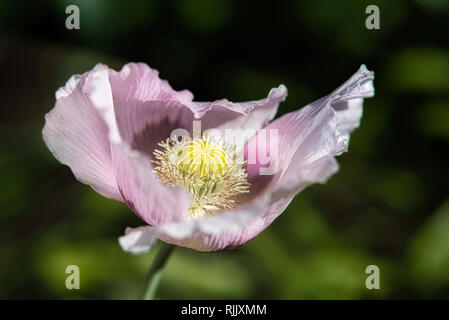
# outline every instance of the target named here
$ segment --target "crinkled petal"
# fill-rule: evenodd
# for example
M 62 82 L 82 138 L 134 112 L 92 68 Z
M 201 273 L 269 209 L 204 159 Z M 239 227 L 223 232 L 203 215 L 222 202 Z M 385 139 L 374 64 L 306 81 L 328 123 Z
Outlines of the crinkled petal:
M 125 143 L 121 143 L 112 145 L 112 154 L 116 178 L 120 191 L 129 207 L 139 216 L 150 225 L 158 225 L 164 223 L 175 222 L 184 220 L 187 216 L 188 209 L 192 200 L 185 190 L 181 188 L 170 188 L 165 186 L 156 179 L 152 166 L 148 157 L 137 151 L 132 149 Z
M 166 81 L 159 79 L 158 72 L 143 64 L 136 64 L 132 63 L 124 66 L 120 72 L 110 71 L 110 79 L 115 117 L 117 125 L 118 135 L 134 149 L 141 151 L 151 158 L 159 143 L 166 140 L 171 134 L 173 130 L 180 128 L 191 131 L 194 117 L 193 113 L 186 105 L 190 104 L 193 96 L 189 91 L 174 91 Z
M 56 93 L 56 105 L 46 116 L 46 121 L 43 130 L 43 138 L 48 148 L 60 162 L 69 166 L 77 179 L 82 182 L 89 185 L 96 191 L 102 195 L 116 200 L 123 201 L 117 186 L 113 170 L 107 126 L 90 100 L 82 90 L 88 81 L 88 78 L 104 67 L 100 65 L 85 74 L 74 76 L 67 82 L 66 86 L 59 89 Z
M 143 253 L 151 249 L 152 246 L 157 239 L 153 227 L 149 226 L 144 226 L 136 228 L 127 228 L 125 231 L 125 235 L 119 238 L 120 245 L 124 251 L 136 254 Z
M 277 112 L 280 102 L 284 101 L 287 95 L 287 89 L 283 84 L 276 88 L 272 88 L 266 98 L 259 100 L 241 103 L 234 103 L 224 99 L 211 102 L 199 102 L 192 108 L 195 115 L 201 122 L 201 128 L 204 130 L 212 129 L 217 130 L 221 137 L 228 142 L 236 144 L 238 148 L 243 147 L 244 143 L 255 135 L 258 129 L 263 128 L 273 119 Z
M 266 194 L 263 199 L 246 204 L 234 210 L 224 212 L 219 215 L 197 219 L 186 220 L 178 223 L 170 223 L 144 229 L 128 229 L 126 236 L 131 235 L 141 249 L 146 240 L 157 238 L 168 243 L 190 248 L 200 251 L 215 251 L 240 246 L 252 239 L 262 231 L 286 208 L 294 196 L 292 194 Z M 133 252 L 137 249 L 132 246 L 121 246 L 126 251 Z M 152 246 L 147 246 L 148 251 Z
M 142 115 L 138 112 L 144 112 L 145 108 L 140 109 L 135 105 L 136 99 L 124 100 L 125 93 L 117 94 L 110 75 L 114 73 L 105 66 L 89 77 L 89 85 L 84 86 L 83 90 L 85 94 L 92 102 L 94 107 L 98 110 L 107 126 L 110 137 L 112 165 L 118 188 L 123 198 L 130 208 L 147 223 L 151 225 L 179 221 L 185 218 L 187 214 L 188 205 L 191 201 L 190 196 L 183 190 L 179 188 L 169 188 L 158 182 L 154 173 L 150 157 L 136 149 L 132 148 L 132 142 L 125 138 L 128 133 L 128 123 Z M 169 90 L 159 83 L 159 90 Z M 134 85 L 128 85 L 129 90 L 134 90 Z M 122 83 L 123 88 L 127 87 L 127 83 Z M 129 82 L 134 83 L 132 78 Z M 166 95 L 169 93 L 160 93 Z
M 282 177 L 280 184 L 299 191 L 308 185 L 315 182 L 324 183 L 334 173 L 338 170 L 338 165 L 333 157 L 347 151 L 349 141 L 349 134 L 359 125 L 362 114 L 363 100 L 374 95 L 373 83 L 374 73 L 369 71 L 363 66 L 345 83 L 325 98 L 318 101 L 298 111 L 287 115 L 272 123 L 273 127 L 282 128 L 284 138 L 281 138 L 281 144 L 292 146 L 293 151 L 283 156 L 282 163 Z M 307 129 L 302 129 L 304 123 L 308 123 Z M 295 134 L 301 129 L 301 134 Z
M 226 211 L 217 216 L 188 220 L 177 223 L 162 224 L 151 229 L 153 235 L 166 242 L 188 247 L 202 251 L 214 251 L 226 248 L 240 246 L 253 238 L 267 227 L 278 216 L 282 213 L 296 194 L 312 183 L 323 183 L 333 174 L 338 171 L 338 165 L 334 157 L 346 150 L 350 131 L 354 129 L 360 121 L 363 98 L 373 96 L 373 73 L 362 66 L 358 72 L 334 92 L 295 112 L 285 115 L 271 123 L 266 129 L 275 129 L 278 133 L 279 152 L 272 155 L 277 166 L 275 173 L 267 184 L 266 188 L 250 201 L 233 210 Z M 252 183 L 258 183 L 258 177 L 252 176 Z M 267 142 L 265 147 L 271 145 Z
M 187 105 L 193 100 L 193 95 L 189 90 L 174 91 L 167 81 L 159 78 L 159 72 L 156 70 L 143 63 L 128 63 L 118 72 L 110 69 L 111 79 L 111 84 L 115 95 L 127 96 L 130 100 L 147 101 L 178 101 Z
M 267 98 L 259 100 L 241 103 L 234 103 L 224 99 L 211 102 L 192 102 L 193 95 L 188 91 L 176 91 L 171 88 L 167 81 L 160 79 L 157 71 L 142 63 L 131 63 L 124 66 L 120 72 L 110 71 L 110 79 L 118 128 L 123 139 L 127 140 L 133 147 L 151 156 L 158 143 L 171 135 L 174 130 L 181 129 L 191 133 L 194 128 L 193 122 L 197 121 L 196 128 L 202 132 L 211 129 L 218 130 L 224 139 L 226 129 L 231 129 L 229 140 L 242 145 L 275 116 L 279 103 L 283 101 L 288 93 L 284 85 L 271 89 Z M 235 129 L 242 130 L 234 137 Z

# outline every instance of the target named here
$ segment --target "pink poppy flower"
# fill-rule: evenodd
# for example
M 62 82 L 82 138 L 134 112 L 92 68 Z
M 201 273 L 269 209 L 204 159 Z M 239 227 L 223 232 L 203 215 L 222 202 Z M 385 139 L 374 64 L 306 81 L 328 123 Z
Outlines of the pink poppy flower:
M 144 64 L 129 63 L 118 72 L 100 64 L 85 74 L 72 76 L 65 86 L 56 91 L 56 106 L 47 114 L 43 134 L 44 141 L 55 157 L 62 163 L 69 166 L 78 180 L 89 185 L 103 196 L 126 203 L 147 225 L 128 229 L 118 241 L 125 251 L 137 253 L 149 250 L 155 239 L 201 251 L 214 251 L 240 246 L 252 239 L 271 224 L 286 208 L 295 195 L 311 184 L 324 182 L 339 169 L 335 157 L 347 150 L 350 133 L 358 126 L 362 115 L 363 98 L 374 96 L 373 74 L 363 66 L 347 81 L 330 94 L 294 112 L 288 113 L 273 121 L 279 104 L 288 96 L 284 85 L 271 89 L 266 99 L 236 104 L 225 99 L 209 102 L 194 102 L 191 91 L 174 91 L 167 82 L 158 78 L 158 72 Z

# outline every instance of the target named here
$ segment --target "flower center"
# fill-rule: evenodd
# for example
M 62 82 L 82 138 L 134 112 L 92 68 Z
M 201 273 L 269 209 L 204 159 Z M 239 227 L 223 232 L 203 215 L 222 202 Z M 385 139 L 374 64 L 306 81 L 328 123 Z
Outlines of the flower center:
M 196 139 L 183 144 L 178 152 L 178 159 L 177 164 L 193 176 L 197 178 L 208 177 L 221 174 L 228 164 L 227 155 L 224 149 L 218 145 L 207 140 Z
M 204 136 L 200 139 L 186 139 L 180 142 L 176 140 L 168 139 L 159 143 L 160 149 L 155 150 L 154 171 L 158 177 L 159 181 L 171 187 L 184 187 L 192 196 L 192 204 L 189 210 L 189 218 L 196 218 L 217 214 L 220 210 L 233 208 L 236 204 L 235 199 L 237 195 L 249 192 L 249 185 L 243 157 L 237 152 L 235 146 L 219 139 L 213 140 Z

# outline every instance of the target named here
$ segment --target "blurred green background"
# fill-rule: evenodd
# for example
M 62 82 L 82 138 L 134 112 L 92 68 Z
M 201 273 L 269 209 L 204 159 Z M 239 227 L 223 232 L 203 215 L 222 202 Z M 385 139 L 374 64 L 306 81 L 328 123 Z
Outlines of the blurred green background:
M 362 63 L 375 72 L 376 97 L 365 101 L 365 112 L 361 126 L 352 136 L 350 152 L 339 158 L 342 170 L 325 185 L 316 185 L 299 194 L 289 207 L 266 231 L 239 249 L 207 254 L 177 247 L 166 268 L 157 297 L 161 299 L 239 299 L 248 298 L 281 299 L 449 298 L 449 101 L 448 0 L 386 1 L 342 1 L 320 0 L 273 2 L 225 0 L 147 1 L 90 0 L 0 1 L 0 175 L 0 298 L 132 299 L 137 297 L 155 252 L 137 256 L 122 253 L 117 240 L 127 226 L 137 226 L 143 224 L 125 205 L 103 198 L 74 179 L 69 168 L 57 163 L 40 138 L 45 115 L 54 105 L 54 93 L 72 74 L 85 72 L 101 61 L 117 69 L 128 61 L 142 61 L 159 70 L 175 89 L 189 88 L 198 100 L 207 101 L 225 97 L 236 102 L 264 98 L 271 87 L 284 83 L 289 89 L 289 97 L 280 107 L 280 114 L 295 110 L 333 90 L 357 70 Z M 65 289 L 65 267 L 72 264 L 79 265 L 81 272 L 81 290 Z M 67 30 L 65 9 L 68 4 L 78 4 L 81 14 L 81 30 Z M 371 264 L 379 265 L 381 290 L 367 290 L 365 268 Z M 380 7 L 380 30 L 367 30 L 365 9 L 371 3 Z

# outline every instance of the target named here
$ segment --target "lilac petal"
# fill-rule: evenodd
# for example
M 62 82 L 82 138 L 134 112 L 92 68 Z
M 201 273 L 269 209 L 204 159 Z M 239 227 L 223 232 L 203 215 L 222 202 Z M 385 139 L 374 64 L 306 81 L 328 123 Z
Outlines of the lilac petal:
M 274 121 L 264 129 L 268 131 L 275 129 L 278 133 L 277 154 L 274 154 L 272 160 L 276 162 L 279 177 L 284 184 L 288 181 L 297 181 L 297 185 L 319 182 L 325 182 L 330 175 L 338 170 L 338 165 L 333 157 L 347 150 L 350 132 L 358 126 L 362 115 L 363 98 L 373 96 L 374 92 L 372 81 L 374 77 L 373 73 L 368 71 L 363 64 L 360 69 L 347 81 L 329 95 L 318 100 L 295 112 L 289 113 Z M 263 176 L 258 175 L 257 170 L 250 170 L 248 180 L 256 184 Z M 248 145 L 255 144 L 253 140 Z M 271 145 L 267 141 L 267 146 Z
M 134 149 L 146 154 L 152 160 L 155 149 L 161 148 L 157 145 L 162 141 L 166 141 L 176 129 L 184 129 L 186 134 L 192 132 L 193 115 L 188 108 L 176 101 L 150 101 L 146 102 L 136 101 L 123 101 L 120 96 L 114 96 L 114 106 L 117 123 L 121 136 Z
M 168 82 L 159 78 L 159 72 L 156 70 L 143 63 L 128 63 L 118 72 L 110 70 L 111 78 L 111 84 L 114 94 L 126 96 L 131 100 L 146 101 L 178 101 L 187 105 L 193 100 L 193 95 L 189 90 L 176 91 L 172 89 Z
M 360 120 L 363 98 L 373 96 L 373 73 L 362 66 L 358 72 L 334 92 L 295 112 L 283 116 L 269 125 L 266 129 L 277 129 L 279 133 L 279 153 L 274 155 L 278 169 L 266 188 L 250 201 L 233 210 L 226 211 L 216 216 L 197 219 L 188 220 L 177 223 L 162 224 L 148 230 L 153 235 L 166 242 L 192 248 L 201 251 L 214 251 L 226 248 L 240 246 L 253 238 L 267 227 L 277 217 L 282 213 L 296 194 L 312 183 L 323 183 L 333 174 L 338 171 L 338 165 L 334 156 L 346 151 L 350 132 L 357 126 Z M 251 183 L 257 183 L 259 177 L 254 169 Z
M 124 66 L 120 72 L 111 71 L 110 79 L 118 128 L 123 139 L 127 140 L 133 147 L 151 156 L 158 143 L 168 138 L 174 129 L 184 129 L 191 133 L 193 129 L 193 120 L 199 121 L 201 130 L 218 129 L 222 135 L 226 129 L 256 130 L 264 126 L 275 116 L 279 103 L 284 100 L 287 94 L 286 88 L 282 85 L 269 91 L 268 97 L 260 100 L 242 103 L 234 103 L 224 99 L 211 102 L 192 102 L 193 95 L 188 91 L 176 91 L 171 88 L 167 81 L 159 79 L 157 71 L 144 64 L 131 63 Z M 244 143 L 251 135 L 250 131 L 247 137 L 240 142 Z
M 192 111 L 185 105 L 190 105 L 193 96 L 189 91 L 174 91 L 166 81 L 159 79 L 158 72 L 143 64 L 130 63 L 124 66 L 120 72 L 110 71 L 110 80 L 112 91 L 115 118 L 117 123 L 118 134 L 134 149 L 141 151 L 151 158 L 159 143 L 166 140 L 174 129 L 183 128 L 190 131 L 194 117 Z
M 226 130 L 239 130 L 238 136 L 245 134 L 243 143 L 254 135 L 258 129 L 262 128 L 268 124 L 273 119 L 277 112 L 278 108 L 280 102 L 284 101 L 287 95 L 287 89 L 283 84 L 276 88 L 272 88 L 266 98 L 259 100 L 241 103 L 234 103 L 224 99 L 211 102 L 199 102 L 192 108 L 196 118 L 201 119 L 201 126 L 202 130 L 213 129 L 219 130 L 222 136 L 227 140 L 232 140 L 229 142 L 234 142 L 232 135 L 230 138 L 226 136 Z
M 67 83 L 65 87 L 59 89 L 56 93 L 56 105 L 46 116 L 46 121 L 42 132 L 44 141 L 49 149 L 60 162 L 69 166 L 77 179 L 82 182 L 89 185 L 96 191 L 106 197 L 121 201 L 124 201 L 117 187 L 113 170 L 107 126 L 92 103 L 82 91 L 88 77 L 98 72 L 103 66 L 98 66 L 94 69 L 82 75 L 73 76 Z
M 149 226 L 143 226 L 138 228 L 127 228 L 125 231 L 125 235 L 119 238 L 120 245 L 124 251 L 129 252 L 135 254 L 143 253 L 150 250 L 156 239 L 157 239 L 153 227 Z
M 373 82 L 374 76 L 373 72 L 368 71 L 363 64 L 358 72 L 354 75 L 340 87 L 326 97 L 315 102 L 298 111 L 286 115 L 269 125 L 282 130 L 280 144 L 289 145 L 294 152 L 289 152 L 282 155 L 280 160 L 282 168 L 280 184 L 298 192 L 310 184 L 318 182 L 323 184 L 334 173 L 339 169 L 334 157 L 348 150 L 349 134 L 359 125 L 362 114 L 363 98 L 374 96 Z
M 112 154 L 116 178 L 120 191 L 129 207 L 139 216 L 150 225 L 158 225 L 164 223 L 181 221 L 185 219 L 191 202 L 191 198 L 183 188 L 170 188 L 157 181 L 156 177 L 152 170 L 152 166 L 148 157 L 136 150 L 132 150 L 126 143 L 112 144 Z
M 247 242 L 253 238 L 266 228 L 288 205 L 293 197 L 292 195 L 275 195 L 268 194 L 258 201 L 253 201 L 234 210 L 221 213 L 220 215 L 207 217 L 200 219 L 193 219 L 187 220 L 177 223 L 162 224 L 154 227 L 141 227 L 134 229 L 127 229 L 127 233 L 124 237 L 132 237 L 133 241 L 128 241 L 126 247 L 122 245 L 123 249 L 128 252 L 134 252 L 139 249 L 142 249 L 145 242 L 152 243 L 156 237 L 165 242 L 172 244 L 190 248 L 200 251 L 216 251 L 228 248 L 237 247 Z M 138 244 L 137 250 L 132 244 L 134 243 Z M 148 251 L 151 247 L 150 244 L 146 248 Z
M 150 158 L 139 150 L 133 149 L 129 141 L 123 138 L 129 133 L 125 130 L 127 126 L 120 127 L 118 123 L 133 124 L 131 119 L 138 119 L 139 111 L 134 104 L 135 100 L 125 101 L 121 100 L 122 94 L 117 96 L 112 85 L 110 70 L 105 67 L 88 78 L 88 82 L 83 89 L 84 93 L 92 101 L 94 106 L 99 112 L 107 125 L 111 142 L 110 146 L 113 170 L 119 190 L 125 201 L 132 210 L 150 225 L 183 220 L 187 214 L 188 205 L 191 201 L 190 196 L 183 190 L 179 188 L 169 188 L 158 182 L 154 173 Z M 167 89 L 160 85 L 161 90 Z M 124 112 L 126 107 L 130 112 Z M 126 82 L 122 85 L 126 88 Z M 138 113 L 136 117 L 133 112 Z

